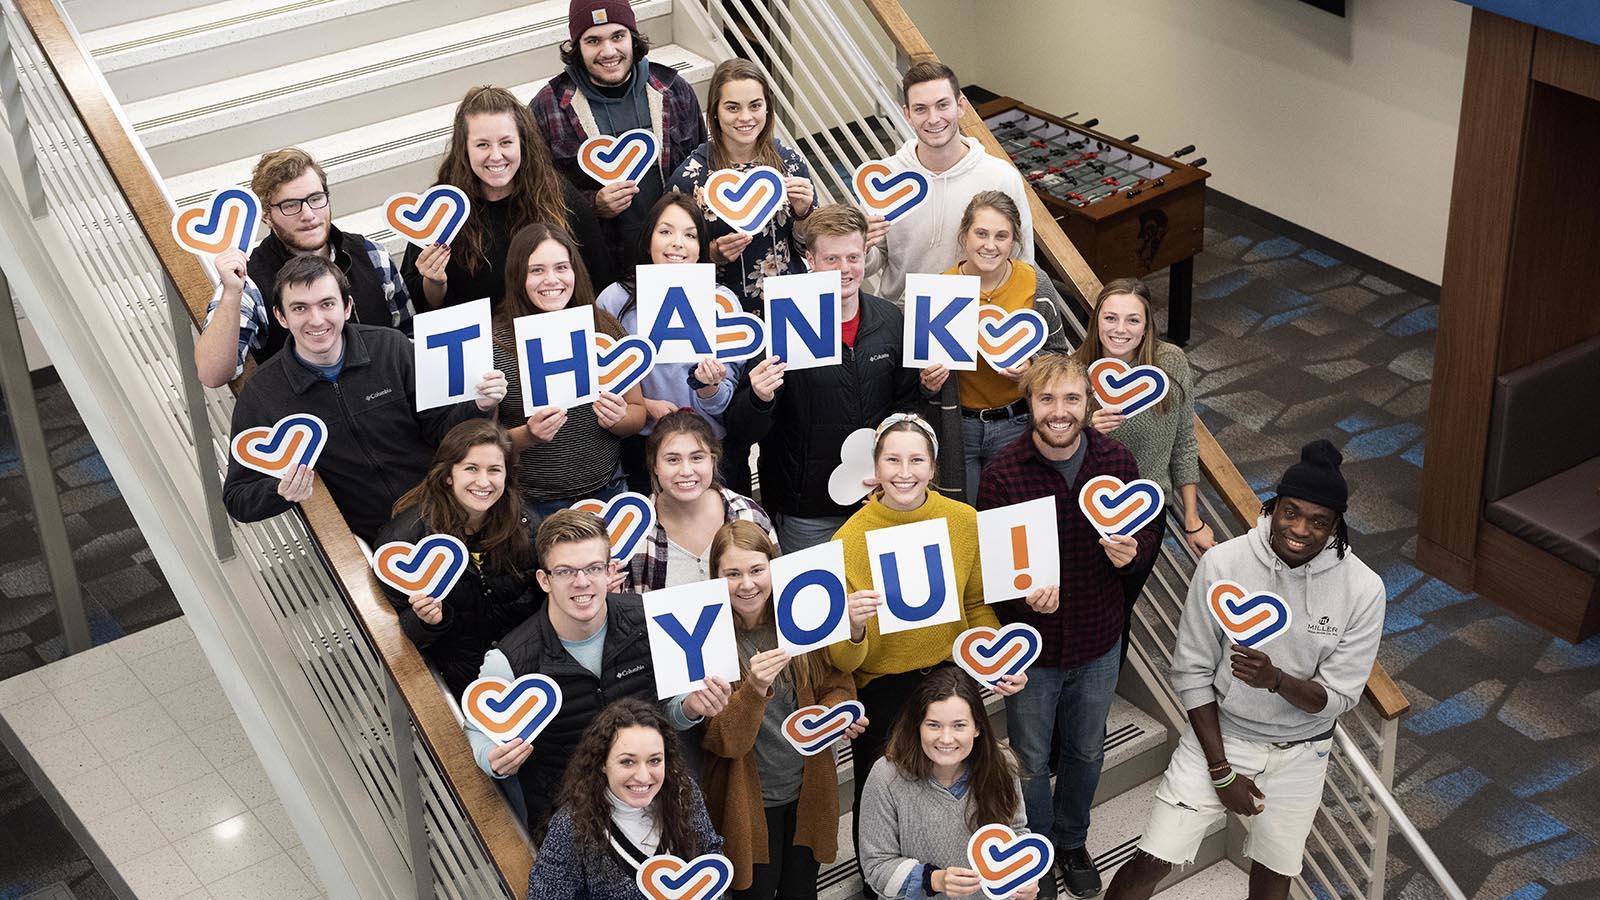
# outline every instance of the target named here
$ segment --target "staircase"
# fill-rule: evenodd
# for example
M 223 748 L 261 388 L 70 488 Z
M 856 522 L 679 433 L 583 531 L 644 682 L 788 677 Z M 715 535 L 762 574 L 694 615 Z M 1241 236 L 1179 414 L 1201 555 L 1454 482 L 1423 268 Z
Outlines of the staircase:
M 170 208 L 246 182 L 260 152 L 293 144 L 310 152 L 327 170 L 337 226 L 401 249 L 378 209 L 388 195 L 431 185 L 459 97 L 475 83 L 504 85 L 526 101 L 559 69 L 567 0 L 221 0 L 60 0 L 77 33 L 62 26 L 49 0 L 0 0 L 14 58 L 0 45 L 0 75 L 21 74 L 22 87 L 6 83 L 5 117 L 18 152 L 0 152 L 0 259 L 130 502 L 231 701 L 333 897 L 516 896 L 529 851 L 494 790 L 475 768 L 448 704 L 397 627 L 344 523 L 323 492 L 295 515 L 248 527 L 215 519 L 205 476 L 223 458 L 231 396 L 201 392 L 193 380 L 189 320 L 203 312 L 212 276 L 165 237 Z M 653 61 L 674 66 L 701 94 L 716 60 L 736 55 L 761 60 L 777 88 L 778 136 L 809 159 L 821 202 L 846 196 L 854 164 L 888 155 L 910 134 L 898 114 L 896 67 L 931 53 L 892 0 L 632 0 Z M 1132 854 L 1183 717 L 1163 676 L 1183 591 L 1194 564 L 1170 532 L 1134 628 L 1134 644 L 1107 727 L 1106 760 L 1088 845 L 1106 882 Z M 1339 752 L 1296 896 L 1382 896 L 1389 818 L 1373 784 L 1392 778 L 1395 729 L 1405 704 L 1378 669 L 1365 702 L 1346 721 L 1356 738 Z M 1240 896 L 1242 824 L 1229 819 L 1208 836 L 1194 864 L 1174 871 L 1161 896 Z M 1255 497 L 1202 427 L 1203 500 L 1220 538 L 1250 514 Z M 840 860 L 822 871 L 818 888 L 831 900 L 857 897 L 861 888 L 846 815 L 841 820 Z M 1035 209 L 1041 253 L 1082 294 L 1090 294 L 1065 237 Z M 842 807 L 848 809 L 854 774 L 846 747 L 839 757 Z M 990 722 L 1004 734 L 998 698 L 989 697 Z

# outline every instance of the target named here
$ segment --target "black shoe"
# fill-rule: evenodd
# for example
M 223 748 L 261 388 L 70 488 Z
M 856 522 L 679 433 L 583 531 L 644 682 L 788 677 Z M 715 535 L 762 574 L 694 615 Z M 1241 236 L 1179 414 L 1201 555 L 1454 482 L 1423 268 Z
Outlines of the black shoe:
M 1038 882 L 1037 900 L 1055 900 L 1058 896 L 1057 873 L 1056 867 L 1052 865 L 1051 869 Z
M 1102 880 L 1085 846 L 1081 846 L 1063 851 L 1060 861 L 1066 889 L 1071 896 L 1080 900 L 1098 895 L 1103 890 Z

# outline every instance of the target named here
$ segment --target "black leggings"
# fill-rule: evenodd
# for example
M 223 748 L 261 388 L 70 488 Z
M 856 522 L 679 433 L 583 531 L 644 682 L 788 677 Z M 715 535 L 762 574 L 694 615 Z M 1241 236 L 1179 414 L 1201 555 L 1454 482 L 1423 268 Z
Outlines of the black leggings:
M 767 835 L 768 864 L 755 863 L 752 870 L 752 884 L 746 889 L 732 892 L 734 900 L 817 900 L 817 882 L 820 866 L 811 849 L 796 842 L 798 800 L 787 805 L 765 807 Z

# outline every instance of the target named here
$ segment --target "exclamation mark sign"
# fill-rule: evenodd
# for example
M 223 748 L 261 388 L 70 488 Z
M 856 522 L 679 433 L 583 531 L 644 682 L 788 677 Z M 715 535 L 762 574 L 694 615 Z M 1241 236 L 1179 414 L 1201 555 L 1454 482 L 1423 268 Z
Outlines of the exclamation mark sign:
M 1029 559 L 1026 529 L 1024 525 L 1016 525 L 1011 528 L 1011 537 L 1013 553 L 1013 568 L 1018 571 L 1013 583 L 1017 590 L 1029 590 L 1033 580 L 1030 574 L 1025 570 L 1029 568 Z

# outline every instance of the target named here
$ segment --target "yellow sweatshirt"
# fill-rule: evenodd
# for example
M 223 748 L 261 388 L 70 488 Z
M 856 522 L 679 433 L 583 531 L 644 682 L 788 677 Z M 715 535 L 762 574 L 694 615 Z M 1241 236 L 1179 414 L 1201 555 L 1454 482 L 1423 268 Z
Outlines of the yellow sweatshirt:
M 880 676 L 927 668 L 951 659 L 952 642 L 964 629 L 980 625 L 999 627 L 994 611 L 983 603 L 982 576 L 978 558 L 976 511 L 969 505 L 944 497 L 930 488 L 927 501 L 919 509 L 905 513 L 885 506 L 876 496 L 853 515 L 834 536 L 844 544 L 845 568 L 848 591 L 874 589 L 865 537 L 868 531 L 945 517 L 950 531 L 955 581 L 962 595 L 962 616 L 959 621 L 881 636 L 876 619 L 869 620 L 864 639 L 859 643 L 844 640 L 827 648 L 834 667 L 853 674 L 858 689 Z

